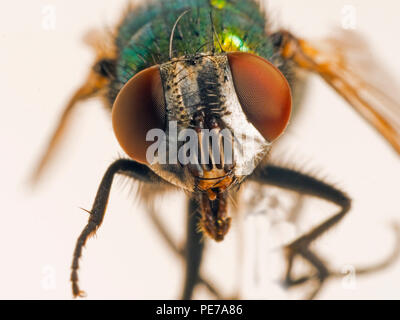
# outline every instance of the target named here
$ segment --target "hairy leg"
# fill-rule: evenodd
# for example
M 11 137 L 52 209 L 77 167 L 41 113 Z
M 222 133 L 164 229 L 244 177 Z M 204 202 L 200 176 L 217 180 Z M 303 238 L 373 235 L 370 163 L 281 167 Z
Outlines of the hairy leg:
M 285 284 L 289 287 L 302 284 L 311 280 L 315 281 L 316 285 L 308 298 L 311 299 L 317 295 L 326 279 L 330 277 L 338 276 L 338 273 L 330 270 L 326 265 L 323 260 L 316 255 L 309 247 L 312 242 L 339 222 L 349 210 L 351 206 L 351 200 L 345 193 L 330 185 L 313 177 L 294 170 L 272 165 L 268 165 L 259 169 L 252 175 L 252 179 L 261 183 L 272 185 L 294 191 L 304 195 L 314 196 L 331 202 L 337 205 L 340 209 L 337 213 L 295 240 L 284 248 L 287 260 L 287 267 L 285 279 Z M 294 279 L 292 273 L 294 259 L 298 256 L 302 257 L 314 267 L 315 273 Z M 397 230 L 397 244 L 393 254 L 382 262 L 372 267 L 359 270 L 362 274 L 383 269 L 392 263 L 399 256 L 399 238 Z
M 92 208 L 89 212 L 90 216 L 87 224 L 81 233 L 77 241 L 73 255 L 71 278 L 73 297 L 84 296 L 84 292 L 80 290 L 78 283 L 78 278 L 79 260 L 82 254 L 82 249 L 85 245 L 88 238 L 94 234 L 100 226 L 103 220 L 105 214 L 106 208 L 114 177 L 117 174 L 122 174 L 127 175 L 139 181 L 150 183 L 158 182 L 156 181 L 161 179 L 153 173 L 148 167 L 144 165 L 131 160 L 121 159 L 111 164 L 106 171 L 102 179 L 95 198 Z

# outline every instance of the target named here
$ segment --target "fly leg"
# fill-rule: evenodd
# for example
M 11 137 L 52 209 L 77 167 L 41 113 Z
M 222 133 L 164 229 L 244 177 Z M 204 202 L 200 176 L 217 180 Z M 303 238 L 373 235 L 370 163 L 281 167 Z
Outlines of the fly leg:
M 314 196 L 331 202 L 339 206 L 340 210 L 333 216 L 314 228 L 285 247 L 285 253 L 287 260 L 287 268 L 284 283 L 289 287 L 302 284 L 311 280 L 316 281 L 316 285 L 312 292 L 308 297 L 310 299 L 314 298 L 319 292 L 324 282 L 330 277 L 338 276 L 338 273 L 330 270 L 322 259 L 312 252 L 309 246 L 316 239 L 339 222 L 349 210 L 351 206 L 351 200 L 345 193 L 328 184 L 308 175 L 299 172 L 294 170 L 271 165 L 268 165 L 255 171 L 251 178 L 260 183 L 272 185 L 297 192 L 304 195 Z M 308 261 L 315 270 L 312 274 L 295 278 L 292 275 L 294 259 L 299 256 Z M 397 238 L 397 244 L 395 249 L 391 255 L 384 261 L 370 268 L 360 269 L 360 274 L 380 270 L 394 262 L 399 254 L 399 239 L 398 228 L 396 232 Z
M 82 249 L 85 245 L 88 238 L 94 235 L 101 224 L 104 217 L 113 180 L 116 174 L 123 174 L 139 181 L 150 183 L 161 183 L 160 178 L 153 173 L 148 167 L 144 165 L 131 160 L 124 159 L 120 159 L 111 164 L 106 171 L 102 179 L 95 198 L 92 208 L 89 212 L 90 214 L 88 222 L 78 238 L 73 255 L 73 261 L 71 267 L 72 271 L 71 273 L 72 291 L 74 297 L 80 296 L 84 296 L 84 292 L 80 290 L 78 283 L 78 277 L 79 261 L 82 254 Z
M 287 220 L 288 222 L 293 224 L 296 225 L 300 218 L 304 204 L 305 200 L 303 195 L 302 194 L 298 194 L 295 200 L 295 202 L 289 213 L 288 219 Z
M 186 300 L 190 299 L 196 286 L 199 281 L 199 272 L 203 254 L 204 247 L 204 243 L 202 239 L 202 234 L 198 230 L 199 210 L 200 210 L 198 202 L 192 197 L 189 199 L 188 208 L 186 244 L 184 255 L 185 253 L 185 280 L 183 289 L 182 294 L 182 299 Z
M 222 298 L 217 289 L 199 273 L 199 268 L 204 247 L 202 241 L 198 235 L 197 227 L 198 219 L 199 219 L 198 212 L 199 208 L 194 199 L 190 198 L 188 204 L 186 246 L 182 247 L 176 244 L 159 218 L 153 207 L 149 208 L 150 217 L 154 225 L 165 242 L 175 254 L 185 261 L 185 281 L 181 296 L 182 299 L 190 299 L 197 284 L 203 285 L 217 300 Z
M 167 228 L 161 220 L 155 209 L 151 203 L 146 209 L 147 212 L 148 210 L 149 216 L 154 227 L 156 228 L 158 235 L 160 235 L 162 239 L 167 245 L 172 252 L 180 258 L 184 258 L 184 254 L 185 250 L 184 250 L 183 246 L 177 244 L 167 230 Z

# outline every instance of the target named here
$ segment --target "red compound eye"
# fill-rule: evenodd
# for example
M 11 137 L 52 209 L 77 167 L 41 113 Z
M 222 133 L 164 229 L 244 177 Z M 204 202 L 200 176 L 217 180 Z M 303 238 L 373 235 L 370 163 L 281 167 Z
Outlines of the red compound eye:
M 114 103 L 112 113 L 112 120 L 114 132 L 119 143 L 125 152 L 134 160 L 143 163 L 147 163 L 146 158 L 146 151 L 149 146 L 155 142 L 146 140 L 146 135 L 149 130 L 157 128 L 161 129 L 165 129 L 165 120 L 166 114 L 164 97 L 160 74 L 158 66 L 153 66 L 138 73 L 126 83 L 119 93 Z
M 263 136 L 268 141 L 273 141 L 283 132 L 287 125 L 290 117 L 292 100 L 290 87 L 284 75 L 273 65 L 268 61 L 260 57 L 253 54 L 241 52 L 232 52 L 227 54 L 233 78 L 235 88 L 242 108 L 248 119 Z

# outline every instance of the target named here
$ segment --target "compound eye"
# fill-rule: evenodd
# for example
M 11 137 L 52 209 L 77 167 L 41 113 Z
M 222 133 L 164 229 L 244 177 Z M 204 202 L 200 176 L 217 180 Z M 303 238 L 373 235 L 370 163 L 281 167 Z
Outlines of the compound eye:
M 153 66 L 138 73 L 128 81 L 120 91 L 114 103 L 112 110 L 112 120 L 114 132 L 119 143 L 123 149 L 133 160 L 147 164 L 146 157 L 146 149 L 155 142 L 150 141 L 146 141 L 146 136 L 149 130 L 154 129 L 165 129 L 166 115 L 165 101 L 160 74 L 158 66 Z
M 260 57 L 253 54 L 242 52 L 232 52 L 227 54 L 238 99 L 247 118 L 263 136 L 266 140 L 271 142 L 277 138 L 282 134 L 288 123 L 290 117 L 292 100 L 290 87 L 284 75 L 273 65 L 268 61 Z

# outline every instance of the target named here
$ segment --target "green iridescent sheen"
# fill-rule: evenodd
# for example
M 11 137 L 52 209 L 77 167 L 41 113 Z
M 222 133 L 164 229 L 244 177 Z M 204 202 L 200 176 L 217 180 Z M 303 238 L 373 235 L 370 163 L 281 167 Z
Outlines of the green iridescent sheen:
M 184 10 L 191 9 L 179 22 L 175 31 L 173 43 L 173 57 L 193 54 L 200 52 L 220 51 L 219 42 L 225 51 L 243 51 L 252 52 L 267 59 L 271 58 L 273 51 L 272 43 L 266 35 L 266 14 L 259 9 L 259 4 L 253 0 L 226 0 L 222 1 L 204 0 L 158 0 L 133 9 L 126 14 L 118 30 L 118 34 L 116 38 L 116 45 L 118 49 L 117 74 L 110 87 L 110 101 L 114 100 L 118 92 L 127 81 L 138 72 L 152 65 L 163 63 L 169 60 L 169 41 L 172 28 L 178 17 Z M 213 35 L 210 13 L 212 11 L 212 17 L 218 40 Z

